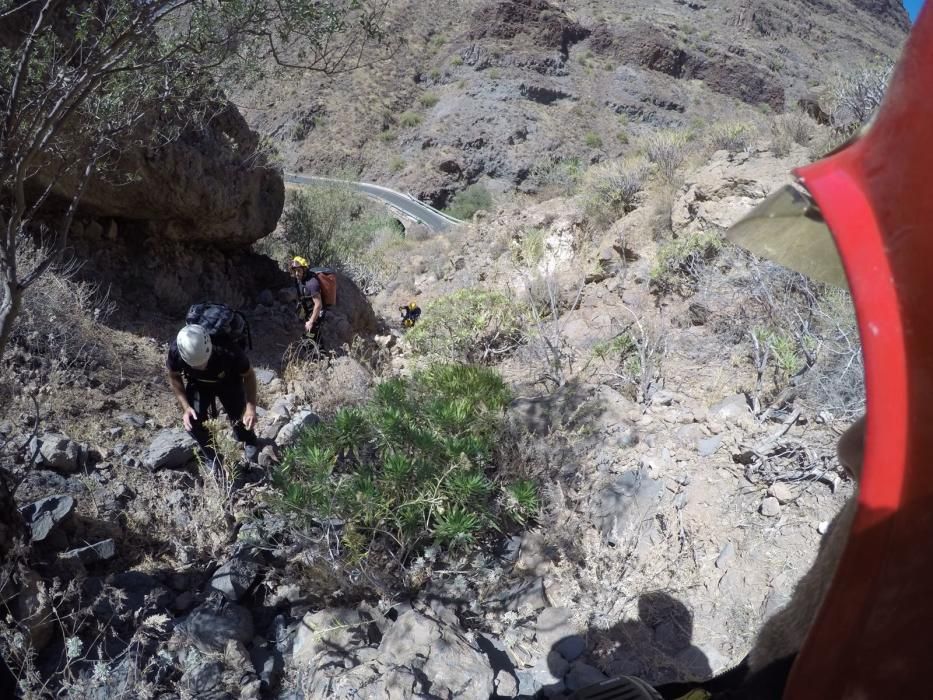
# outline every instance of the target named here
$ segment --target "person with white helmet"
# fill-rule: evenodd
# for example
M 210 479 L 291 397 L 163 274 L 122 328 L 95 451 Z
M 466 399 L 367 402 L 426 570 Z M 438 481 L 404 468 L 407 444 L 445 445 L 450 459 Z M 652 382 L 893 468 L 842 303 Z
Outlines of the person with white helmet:
M 189 324 L 181 329 L 169 348 L 166 364 L 169 383 L 183 411 L 183 423 L 186 430 L 197 442 L 206 461 L 213 465 L 217 455 L 211 444 L 210 435 L 204 424 L 207 419 L 216 415 L 215 400 L 219 400 L 231 423 L 236 440 L 243 443 L 246 456 L 250 462 L 255 462 L 258 455 L 258 440 L 255 434 L 257 384 L 255 374 L 244 351 L 234 344 L 215 344 L 206 329 L 199 325 Z

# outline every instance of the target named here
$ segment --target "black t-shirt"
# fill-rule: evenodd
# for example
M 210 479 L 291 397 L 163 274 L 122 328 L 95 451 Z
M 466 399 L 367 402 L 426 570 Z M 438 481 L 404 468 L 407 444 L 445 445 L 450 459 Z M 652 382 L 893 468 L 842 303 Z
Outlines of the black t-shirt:
M 167 354 L 166 367 L 171 372 L 184 374 L 189 380 L 204 383 L 218 383 L 240 378 L 249 372 L 251 366 L 248 358 L 243 350 L 235 346 L 226 346 L 214 345 L 211 356 L 206 367 L 200 370 L 190 366 L 182 359 L 177 347 L 177 342 L 173 340 Z

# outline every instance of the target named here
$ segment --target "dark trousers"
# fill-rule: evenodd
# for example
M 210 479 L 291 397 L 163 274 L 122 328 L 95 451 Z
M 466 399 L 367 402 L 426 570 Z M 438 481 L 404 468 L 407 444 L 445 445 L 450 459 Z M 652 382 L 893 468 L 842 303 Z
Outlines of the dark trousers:
M 253 461 L 258 450 L 257 437 L 253 431 L 245 428 L 240 420 L 246 405 L 246 395 L 242 380 L 213 383 L 190 382 L 186 387 L 186 396 L 198 418 L 192 422 L 192 428 L 188 433 L 198 444 L 207 463 L 212 465 L 217 456 L 211 444 L 211 435 L 203 423 L 207 420 L 217 416 L 215 400 L 219 400 L 231 424 L 236 440 L 245 444 L 248 458 Z

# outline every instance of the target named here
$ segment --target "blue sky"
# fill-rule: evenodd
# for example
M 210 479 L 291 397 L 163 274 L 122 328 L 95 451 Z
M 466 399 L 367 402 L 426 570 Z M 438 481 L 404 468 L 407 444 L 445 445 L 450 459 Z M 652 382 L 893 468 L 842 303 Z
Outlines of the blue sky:
M 915 20 L 920 8 L 923 4 L 924 0 L 903 0 L 903 4 L 907 9 L 911 19 L 911 20 Z

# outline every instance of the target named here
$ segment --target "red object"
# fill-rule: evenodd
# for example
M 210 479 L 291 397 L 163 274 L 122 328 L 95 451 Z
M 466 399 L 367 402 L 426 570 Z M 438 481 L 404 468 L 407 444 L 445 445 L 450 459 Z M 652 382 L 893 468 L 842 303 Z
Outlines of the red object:
M 859 508 L 848 544 L 830 591 L 791 673 L 784 700 L 848 698 L 933 698 L 933 8 L 929 2 L 914 25 L 874 125 L 865 136 L 835 155 L 796 171 L 818 204 L 837 243 L 855 303 L 865 358 L 868 409 L 865 458 L 858 500 Z

